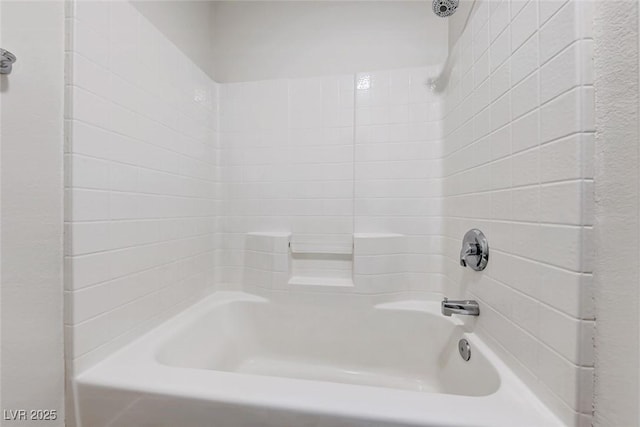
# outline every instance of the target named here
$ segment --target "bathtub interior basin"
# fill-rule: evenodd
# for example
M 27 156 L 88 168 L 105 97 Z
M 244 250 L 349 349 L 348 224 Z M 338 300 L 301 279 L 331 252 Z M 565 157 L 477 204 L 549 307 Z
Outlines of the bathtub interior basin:
M 300 298 L 293 303 L 289 298 L 261 301 L 235 301 L 194 320 L 178 331 L 157 350 L 157 361 L 169 366 L 322 381 L 391 388 L 423 392 L 447 393 L 474 396 L 488 395 L 496 391 L 500 384 L 500 376 L 480 351 L 472 351 L 471 359 L 465 362 L 458 353 L 458 342 L 464 335 L 462 323 L 440 315 L 438 303 L 434 301 L 412 302 L 400 302 L 372 305 L 357 298 L 332 304 L 324 298 L 315 301 L 309 298 Z
M 392 298 L 350 295 L 275 292 L 260 296 L 243 292 L 215 292 L 74 378 L 74 389 L 79 427 L 126 427 L 137 426 L 172 427 L 295 427 L 299 426 L 348 427 L 548 427 L 563 425 L 472 330 L 473 322 L 441 316 L 438 300 L 421 300 L 401 295 Z M 459 339 L 467 339 L 471 347 L 471 359 L 465 362 L 458 353 Z

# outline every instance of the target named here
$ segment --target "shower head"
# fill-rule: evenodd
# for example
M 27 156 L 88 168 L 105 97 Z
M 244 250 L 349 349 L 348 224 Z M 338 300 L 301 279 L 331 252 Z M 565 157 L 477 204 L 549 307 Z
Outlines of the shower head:
M 448 17 L 455 13 L 459 3 L 459 0 L 433 0 L 432 7 L 435 14 L 440 17 Z

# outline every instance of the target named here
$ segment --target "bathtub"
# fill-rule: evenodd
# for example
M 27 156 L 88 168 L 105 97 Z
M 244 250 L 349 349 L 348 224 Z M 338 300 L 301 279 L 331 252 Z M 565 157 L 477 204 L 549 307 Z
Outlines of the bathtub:
M 144 426 L 189 427 L 408 426 L 541 427 L 562 425 L 478 337 L 455 316 L 448 318 L 441 315 L 438 301 L 387 299 L 350 295 L 273 293 L 262 296 L 239 292 L 216 292 L 75 378 L 77 417 L 82 427 L 140 427 Z M 465 363 L 458 351 L 458 341 L 463 338 L 471 344 L 471 359 Z

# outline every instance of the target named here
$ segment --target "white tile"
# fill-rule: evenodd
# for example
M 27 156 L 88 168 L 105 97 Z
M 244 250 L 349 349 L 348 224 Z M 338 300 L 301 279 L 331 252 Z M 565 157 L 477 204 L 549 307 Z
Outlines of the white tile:
M 74 50 L 102 67 L 109 68 L 109 36 L 106 28 L 102 28 L 104 21 L 102 13 L 95 13 L 94 16 L 102 16 L 95 23 L 91 18 L 74 20 L 73 42 Z M 83 2 L 88 4 L 88 8 L 92 8 L 97 7 L 101 8 L 108 7 L 108 3 L 104 2 Z M 104 15 L 108 17 L 108 9 Z
M 509 0 L 503 0 L 497 4 L 491 15 L 490 21 L 491 41 L 495 40 L 507 27 L 510 21 L 510 17 Z
M 538 29 L 538 13 L 537 9 L 538 3 L 537 1 L 529 1 L 522 9 L 514 19 L 511 26 L 511 50 L 514 52 L 520 48 L 524 42 L 528 40 Z
M 506 220 L 513 218 L 512 203 L 512 194 L 511 190 L 503 190 L 499 191 L 491 192 L 491 208 L 492 212 L 491 216 L 493 219 Z
M 539 225 L 522 224 L 518 223 L 513 225 L 513 253 L 516 255 L 527 258 L 536 260 L 540 259 L 541 243 L 541 229 Z
M 524 7 L 528 4 L 529 0 L 510 0 L 510 5 L 511 19 L 513 20 L 521 11 Z
M 583 181 L 571 181 L 544 185 L 541 188 L 541 207 L 540 217 L 541 221 L 551 223 L 575 225 L 581 225 L 583 218 L 582 210 L 583 204 Z
M 512 159 L 513 165 L 513 175 L 512 182 L 514 186 L 519 186 L 537 184 L 540 182 L 540 152 L 539 148 L 534 148 L 514 155 Z
M 73 106 L 73 119 L 76 120 L 105 129 L 109 129 L 110 106 L 107 100 L 83 89 L 79 88 L 74 88 L 73 93 L 73 98 L 72 102 Z
M 110 227 L 108 222 L 89 222 L 85 223 L 75 223 L 72 227 L 68 227 L 69 241 L 70 248 L 68 250 L 68 255 L 79 255 L 102 251 L 110 249 L 109 240 Z
M 510 61 L 506 61 L 503 65 L 494 72 L 491 77 L 491 101 L 495 100 L 504 94 L 509 90 L 511 86 L 510 82 L 511 74 Z
M 535 108 L 539 105 L 539 77 L 537 72 L 531 75 L 512 89 L 512 113 L 514 118 L 517 118 L 527 113 Z
M 581 412 L 586 412 L 590 410 L 592 404 L 591 400 L 593 385 L 593 368 L 577 368 L 567 360 L 545 347 L 541 345 L 539 355 L 539 378 L 544 383 L 569 406 Z
M 540 332 L 541 340 L 570 361 L 575 364 L 581 366 L 593 366 L 593 337 L 594 321 L 579 320 L 542 305 L 540 312 Z
M 539 112 L 535 109 L 534 111 L 514 120 L 512 124 L 512 152 L 516 153 L 526 149 L 530 148 L 539 144 Z
M 130 219 L 140 218 L 140 206 L 142 198 L 135 194 L 127 193 L 113 192 L 109 194 L 109 218 L 115 220 Z
M 581 56 L 582 48 L 580 43 L 575 43 L 563 51 L 540 68 L 540 102 L 544 103 L 557 96 L 577 86 L 581 83 L 581 71 L 582 61 Z
M 546 142 L 570 135 L 582 129 L 582 118 L 580 114 L 581 108 L 580 104 L 582 89 L 576 88 L 558 97 L 541 107 L 540 119 L 541 137 L 541 142 Z
M 540 21 L 542 25 L 563 6 L 568 0 L 543 0 L 538 2 L 539 4 L 539 9 Z
M 576 20 L 576 1 L 569 1 L 547 22 L 540 28 L 540 64 L 544 64 L 550 59 L 573 42 L 578 39 L 578 24 Z M 553 3 L 558 4 L 555 0 Z
M 491 116 L 491 130 L 496 130 L 502 127 L 507 124 L 511 120 L 512 114 L 512 101 L 511 94 L 507 93 L 493 103 L 490 108 Z
M 542 264 L 540 267 L 541 276 L 540 281 L 547 286 L 537 287 L 537 291 L 536 296 L 548 304 L 570 316 L 586 319 L 594 319 L 594 313 L 593 295 L 591 287 L 592 278 L 588 275 L 571 272 L 567 270 L 558 268 L 553 268 Z
M 532 37 L 516 50 L 511 57 L 511 82 L 513 86 L 517 85 L 524 78 L 538 68 L 538 37 Z
M 511 190 L 513 204 L 512 211 L 513 218 L 516 218 L 521 221 L 535 222 L 540 218 L 541 202 L 541 190 L 539 186 L 533 186 L 521 188 Z
M 89 157 L 74 155 L 71 159 L 70 165 L 72 178 L 71 181 L 71 186 L 76 188 L 93 189 L 109 189 L 109 164 L 101 160 Z
M 77 54 L 69 53 L 69 60 L 73 63 L 73 68 L 72 72 L 74 85 L 84 89 L 90 91 L 103 98 L 108 98 L 111 92 L 111 85 L 110 74 L 107 68 L 102 67 L 84 56 Z
M 105 191 L 78 189 L 71 191 L 70 196 L 71 204 L 70 219 L 74 221 L 104 220 L 109 219 L 109 193 Z
M 72 281 L 72 285 L 70 289 L 78 289 L 95 284 L 103 282 L 111 278 L 111 254 L 107 252 L 102 253 L 78 256 L 70 258 L 70 272 Z
M 492 43 L 490 49 L 490 56 L 491 70 L 493 71 L 497 69 L 510 55 L 511 50 L 510 29 L 508 28 L 500 34 Z
M 549 182 L 592 176 L 583 174 L 583 151 L 590 142 L 588 138 L 582 135 L 573 135 L 542 146 L 541 149 L 541 182 Z
M 477 32 L 473 38 L 473 51 L 474 59 L 477 61 L 484 52 L 488 50 L 489 44 L 489 27 L 488 23 L 484 23 L 486 24 Z
M 580 227 L 555 225 L 542 225 L 540 228 L 540 235 L 541 249 L 538 259 L 549 264 L 568 269 L 575 272 L 581 271 L 582 267 L 582 231 Z
M 493 160 L 498 159 L 505 156 L 511 155 L 511 126 L 509 125 L 500 129 L 489 136 L 489 141 L 488 141 L 491 145 L 491 157 Z

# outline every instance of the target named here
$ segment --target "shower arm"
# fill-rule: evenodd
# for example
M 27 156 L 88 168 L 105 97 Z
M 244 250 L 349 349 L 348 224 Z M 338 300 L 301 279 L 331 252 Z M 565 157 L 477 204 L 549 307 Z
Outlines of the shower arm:
M 433 91 L 438 93 L 443 92 L 447 85 L 452 65 L 452 58 L 450 54 L 449 54 L 446 59 L 442 69 L 437 77 L 428 79 L 427 84 Z M 471 17 L 474 11 L 477 0 L 473 0 L 471 6 L 471 7 L 461 31 L 460 34 L 463 34 L 467 27 Z

